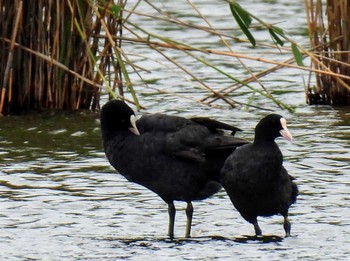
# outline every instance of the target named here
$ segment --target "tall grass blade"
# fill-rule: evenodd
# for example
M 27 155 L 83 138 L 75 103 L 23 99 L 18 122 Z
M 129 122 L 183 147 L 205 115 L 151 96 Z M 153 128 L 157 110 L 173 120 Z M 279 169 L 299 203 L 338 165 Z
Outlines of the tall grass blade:
M 303 57 L 301 53 L 296 44 L 293 43 L 291 46 L 292 50 L 296 63 L 300 66 L 305 66 L 303 62 Z
M 247 37 L 251 44 L 254 46 L 256 45 L 256 41 L 255 39 L 248 29 L 250 25 L 252 20 L 248 12 L 247 12 L 243 9 L 240 6 L 237 2 L 233 3 L 230 3 L 230 8 L 231 12 L 237 23 L 243 32 Z

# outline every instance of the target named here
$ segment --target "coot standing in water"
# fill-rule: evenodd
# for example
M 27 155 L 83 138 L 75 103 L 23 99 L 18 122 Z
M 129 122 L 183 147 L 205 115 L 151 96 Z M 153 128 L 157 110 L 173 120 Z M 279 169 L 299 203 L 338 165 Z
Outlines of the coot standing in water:
M 284 217 L 284 229 L 287 237 L 290 235 L 291 226 L 288 217 L 288 212 L 289 208 L 296 200 L 298 192 L 297 186 L 293 181 L 294 178 L 289 175 L 283 165 L 283 156 L 278 146 L 274 140 L 281 136 L 292 142 L 292 136 L 287 128 L 286 121 L 282 116 L 275 114 L 270 114 L 262 119 L 255 128 L 255 135 L 254 142 L 240 147 L 231 154 L 226 161 L 221 172 L 221 178 L 222 184 L 236 209 L 237 209 L 245 220 L 253 224 L 256 235 L 261 235 L 261 230 L 258 224 L 257 216 L 270 216 L 280 214 Z
M 206 199 L 221 189 L 220 176 L 220 171 L 226 158 L 239 146 L 247 142 L 232 135 L 239 129 L 224 123 L 206 118 L 197 118 L 187 119 L 175 116 L 169 116 L 161 114 L 143 115 L 137 122 L 133 111 L 125 102 L 118 100 L 111 100 L 102 107 L 100 115 L 100 120 L 103 142 L 106 156 L 113 167 L 128 180 L 141 185 L 156 193 L 168 204 L 169 220 L 168 236 L 174 238 L 175 207 L 173 202 L 177 200 L 187 202 L 186 214 L 187 216 L 186 237 L 190 237 L 193 209 L 191 201 Z M 231 131 L 231 135 L 225 135 L 223 130 Z

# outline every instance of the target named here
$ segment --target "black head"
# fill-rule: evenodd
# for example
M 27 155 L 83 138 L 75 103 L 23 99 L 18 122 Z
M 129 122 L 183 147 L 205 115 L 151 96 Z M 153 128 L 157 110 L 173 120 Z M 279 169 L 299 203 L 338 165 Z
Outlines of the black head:
M 130 130 L 133 134 L 139 135 L 135 122 L 136 122 L 134 111 L 123 101 L 114 99 L 107 102 L 102 108 L 100 114 L 100 120 L 101 128 L 103 136 L 113 135 L 115 132 L 119 131 Z
M 254 142 L 274 141 L 275 139 L 276 138 L 281 136 L 290 141 L 292 141 L 292 136 L 288 129 L 287 128 L 287 123 L 285 119 L 281 115 L 275 114 L 271 114 L 266 116 L 262 119 L 260 121 L 256 126 L 255 129 L 255 138 Z

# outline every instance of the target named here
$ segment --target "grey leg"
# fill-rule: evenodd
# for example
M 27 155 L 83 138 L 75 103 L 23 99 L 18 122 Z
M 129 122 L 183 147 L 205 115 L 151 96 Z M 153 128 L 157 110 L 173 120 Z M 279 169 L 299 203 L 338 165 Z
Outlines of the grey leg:
M 262 232 L 259 226 L 257 221 L 256 221 L 253 223 L 256 235 L 257 236 L 261 235 L 262 233 Z
M 289 221 L 287 216 L 284 216 L 284 222 L 283 226 L 286 234 L 286 237 L 290 236 L 291 224 Z
M 187 202 L 186 214 L 187 218 L 186 231 L 185 237 L 188 238 L 190 237 L 191 232 L 191 228 L 193 213 L 193 206 L 191 202 Z
M 171 240 L 172 239 L 174 238 L 174 228 L 175 218 L 176 210 L 173 202 L 169 203 L 168 204 L 169 221 L 168 233 L 168 237 L 169 236 Z

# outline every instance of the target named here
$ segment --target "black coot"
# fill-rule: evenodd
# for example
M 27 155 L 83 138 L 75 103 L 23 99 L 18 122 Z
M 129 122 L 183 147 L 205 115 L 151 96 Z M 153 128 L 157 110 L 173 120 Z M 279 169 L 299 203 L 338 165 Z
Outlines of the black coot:
M 190 237 L 193 208 L 191 201 L 204 199 L 221 190 L 220 171 L 227 157 L 239 146 L 246 143 L 243 139 L 234 138 L 233 134 L 240 129 L 208 118 L 199 118 L 187 119 L 175 116 L 169 116 L 161 114 L 143 115 L 137 122 L 133 111 L 125 102 L 118 100 L 111 100 L 103 106 L 100 114 L 102 135 L 104 144 L 105 153 L 111 165 L 128 180 L 144 186 L 157 194 L 168 204 L 169 218 L 169 225 L 168 234 L 171 239 L 174 235 L 174 222 L 176 210 L 173 201 L 178 200 L 187 202 L 186 214 L 187 218 L 186 237 Z M 231 131 L 231 135 L 224 135 L 223 130 Z
M 255 128 L 255 135 L 254 142 L 240 147 L 229 156 L 225 163 L 221 173 L 222 184 L 236 209 L 238 210 L 244 219 L 254 225 L 256 235 L 261 235 L 261 230 L 257 221 L 257 216 L 270 216 L 280 214 L 284 217 L 284 228 L 287 237 L 289 236 L 291 227 L 288 217 L 288 209 L 296 200 L 298 192 L 297 186 L 293 181 L 294 178 L 289 175 L 283 165 L 283 157 L 278 145 L 274 142 L 275 138 L 282 136 L 291 142 L 292 136 L 288 130 L 286 125 L 286 121 L 282 116 L 275 114 L 270 114 L 262 119 Z

